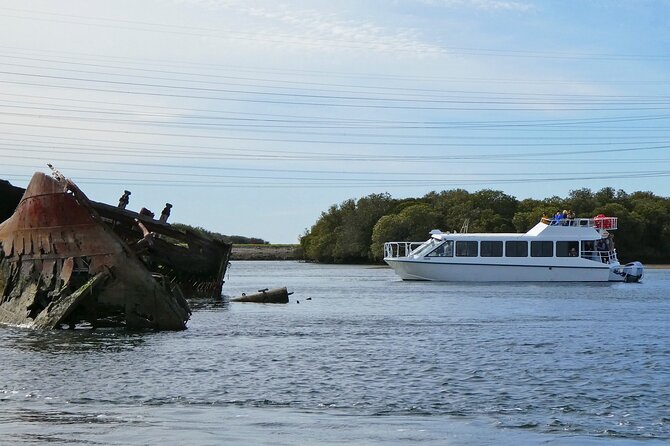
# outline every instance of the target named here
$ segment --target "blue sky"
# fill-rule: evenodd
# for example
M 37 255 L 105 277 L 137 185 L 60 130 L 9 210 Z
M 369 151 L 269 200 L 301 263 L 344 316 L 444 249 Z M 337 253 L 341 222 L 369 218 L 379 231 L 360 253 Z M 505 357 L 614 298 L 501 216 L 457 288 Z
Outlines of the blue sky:
M 158 214 L 167 200 L 174 205 L 170 219 L 224 233 L 260 237 L 275 243 L 293 243 L 332 204 L 384 191 L 399 199 L 459 187 L 474 191 L 484 188 L 499 189 L 520 199 L 567 195 L 571 189 L 613 187 L 627 191 L 646 190 L 668 197 L 670 190 L 670 1 L 563 1 L 429 0 L 253 1 L 249 0 L 61 1 L 0 1 L 0 154 L 3 160 L 0 177 L 25 187 L 33 171 L 44 171 L 51 162 L 95 200 L 115 203 L 125 188 L 132 191 L 130 209 L 150 208 Z

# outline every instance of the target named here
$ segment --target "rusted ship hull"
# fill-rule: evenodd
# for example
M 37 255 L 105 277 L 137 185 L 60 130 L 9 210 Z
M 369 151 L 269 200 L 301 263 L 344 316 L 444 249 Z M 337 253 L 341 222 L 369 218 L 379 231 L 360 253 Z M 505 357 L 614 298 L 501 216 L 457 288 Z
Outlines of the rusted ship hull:
M 179 284 L 189 292 L 198 292 L 202 295 L 219 295 L 231 246 L 210 243 L 200 238 L 187 238 L 183 244 L 167 242 L 163 237 L 185 237 L 178 230 L 172 233 L 168 225 L 126 210 L 91 202 L 73 182 L 61 177 L 55 179 L 37 172 L 33 177 L 13 215 L 0 225 L 0 323 L 40 328 L 74 327 L 79 325 L 100 326 L 123 326 L 133 329 L 182 330 L 191 314 Z M 138 225 L 140 218 L 145 221 L 144 234 Z M 194 258 L 194 253 L 218 258 Z
M 189 230 L 177 230 L 170 225 L 141 214 L 94 201 L 92 206 L 101 218 L 122 240 L 128 244 L 150 270 L 165 276 L 170 282 L 178 285 L 187 298 L 211 298 L 220 299 L 225 274 L 232 250 L 231 244 L 204 237 Z M 138 222 L 144 227 L 148 234 L 142 234 Z

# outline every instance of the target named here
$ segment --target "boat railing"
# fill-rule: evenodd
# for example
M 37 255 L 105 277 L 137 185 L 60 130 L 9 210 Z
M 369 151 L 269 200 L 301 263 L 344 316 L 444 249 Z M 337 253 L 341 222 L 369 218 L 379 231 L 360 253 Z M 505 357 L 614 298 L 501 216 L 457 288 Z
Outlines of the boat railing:
M 558 220 L 543 218 L 542 221 L 551 226 L 561 226 L 584 227 L 591 227 L 604 230 L 615 230 L 618 226 L 618 217 L 601 217 L 597 216 L 592 218 L 563 218 Z
M 600 251 L 596 250 L 590 251 L 586 251 L 582 250 L 580 255 L 582 258 L 598 262 L 611 264 L 619 262 L 616 253 L 616 249 L 615 249 L 611 251 Z
M 420 246 L 426 242 L 386 242 L 384 245 L 384 258 L 388 258 L 407 257 L 413 251 Z

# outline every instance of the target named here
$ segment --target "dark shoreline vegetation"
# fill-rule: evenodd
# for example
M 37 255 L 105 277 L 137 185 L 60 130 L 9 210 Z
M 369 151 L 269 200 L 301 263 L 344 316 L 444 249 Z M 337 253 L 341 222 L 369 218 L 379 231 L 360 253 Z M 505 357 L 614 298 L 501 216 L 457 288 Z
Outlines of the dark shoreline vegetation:
M 324 263 L 377 263 L 382 261 L 384 241 L 425 241 L 430 230 L 460 231 L 465 220 L 469 222 L 469 232 L 512 233 L 525 232 L 536 224 L 544 215 L 553 216 L 557 211 L 571 210 L 576 217 L 592 217 L 599 214 L 618 217 L 618 230 L 613 232 L 621 263 L 637 260 L 647 263 L 670 263 L 670 199 L 645 191 L 629 193 L 608 187 L 595 192 L 585 188 L 571 191 L 566 198 L 555 196 L 540 200 L 534 199 L 519 200 L 501 191 L 486 189 L 471 193 L 461 189 L 430 193 L 420 198 L 394 199 L 388 194 L 372 194 L 357 200 L 349 199 L 324 211 L 314 225 L 301 236 L 300 242 L 305 260 Z
M 227 243 L 234 244 L 245 244 L 266 245 L 270 243 L 259 238 L 239 236 L 235 235 L 229 236 L 214 232 L 208 230 L 199 226 L 196 227 L 180 223 L 171 223 L 172 226 L 177 229 L 187 229 L 207 237 Z
M 230 236 L 207 230 L 201 227 L 196 227 L 180 223 L 173 223 L 172 226 L 178 229 L 187 229 L 207 237 L 229 243 L 233 245 L 231 256 L 231 260 L 302 260 L 304 257 L 300 245 L 296 244 L 272 244 L 260 238 L 235 235 Z

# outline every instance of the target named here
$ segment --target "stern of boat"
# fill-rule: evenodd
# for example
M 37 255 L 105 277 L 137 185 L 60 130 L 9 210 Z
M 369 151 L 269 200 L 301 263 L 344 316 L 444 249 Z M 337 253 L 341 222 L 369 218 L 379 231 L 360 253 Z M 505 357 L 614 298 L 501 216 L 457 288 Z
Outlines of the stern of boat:
M 642 280 L 644 273 L 644 265 L 638 261 L 634 261 L 622 266 L 623 265 L 613 265 L 610 269 L 610 281 L 622 281 L 628 283 L 640 282 Z

